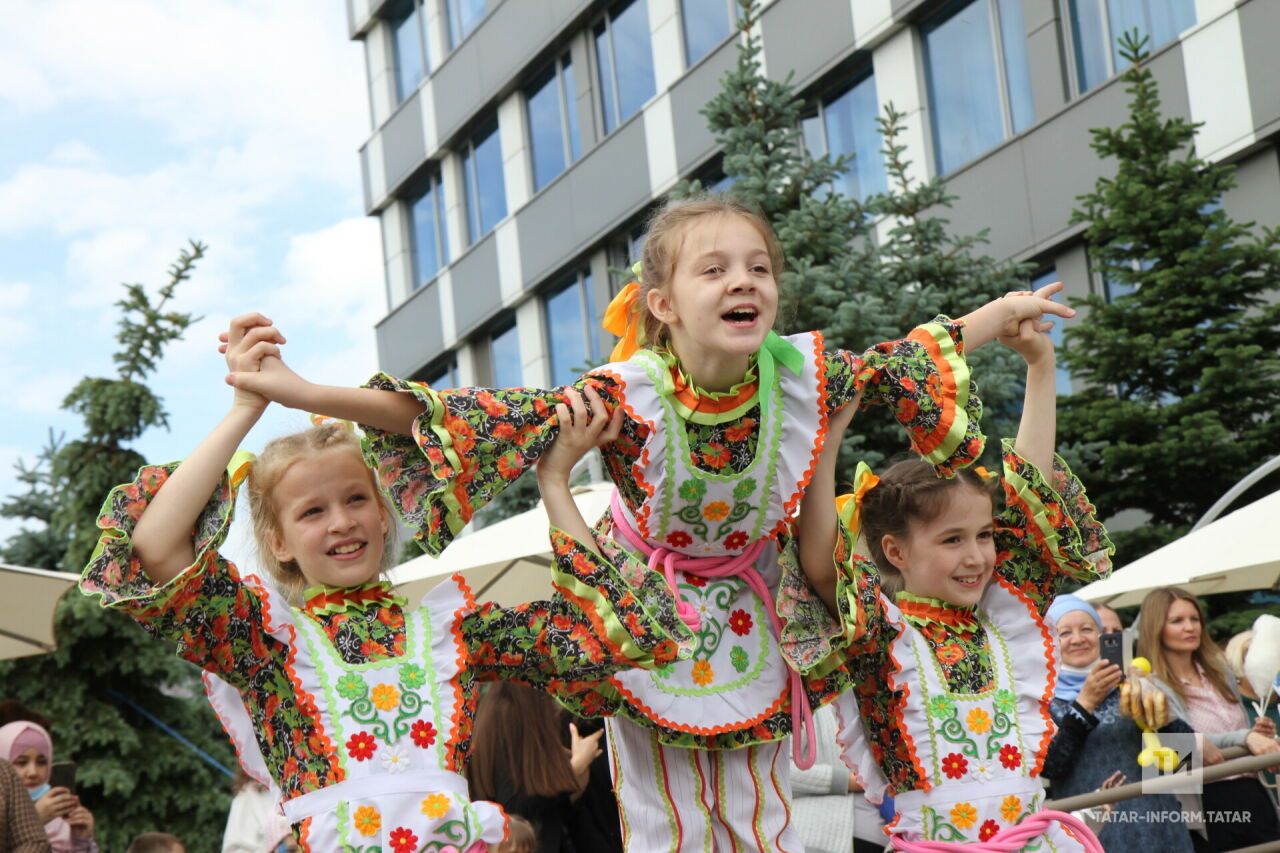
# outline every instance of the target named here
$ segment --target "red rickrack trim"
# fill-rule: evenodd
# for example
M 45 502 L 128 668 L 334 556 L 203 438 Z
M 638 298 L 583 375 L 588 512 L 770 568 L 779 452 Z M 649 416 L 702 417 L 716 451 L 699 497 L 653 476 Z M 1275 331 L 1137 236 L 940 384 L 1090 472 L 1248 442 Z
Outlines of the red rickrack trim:
M 1048 670 L 1045 689 L 1039 703 L 1040 711 L 1045 723 L 1045 731 L 1036 750 L 1036 762 L 1029 772 L 1029 776 L 1038 776 L 1042 769 L 1049 747 L 1057 727 L 1048 711 L 1056 686 L 1055 645 L 1048 627 L 1040 615 L 1037 607 L 1023 591 L 997 573 L 992 576 L 1005 590 L 1011 594 L 1027 608 L 1028 614 L 1040 630 Z
M 783 825 L 773 840 L 774 846 L 778 847 L 780 853 L 785 853 L 781 847 L 781 839 L 786 830 L 792 824 L 792 811 L 790 807 L 790 797 L 783 793 L 777 779 L 777 760 L 782 748 L 781 742 L 778 742 L 775 751 L 775 755 L 770 767 L 770 780 L 784 808 L 785 820 Z
M 920 790 L 927 791 L 933 787 L 919 759 L 914 740 L 905 724 L 903 710 L 906 706 L 910 693 L 910 685 L 904 682 L 901 686 L 903 694 L 891 704 L 891 714 L 906 746 L 911 763 L 922 786 Z M 895 676 L 900 675 L 902 671 L 902 666 L 894 652 L 894 646 L 898 641 L 910 642 L 906 635 L 907 626 L 904 622 L 892 620 L 886 613 L 885 622 L 896 627 L 899 634 L 888 644 L 888 652 L 892 665 L 887 679 L 890 691 L 895 691 L 897 686 Z
M 666 764 L 664 750 L 659 749 L 655 751 L 662 769 L 661 773 L 662 781 L 666 796 L 668 802 L 675 806 L 669 782 L 669 775 Z M 683 827 L 680 819 L 678 807 L 672 807 L 672 814 L 675 818 L 677 833 L 675 848 L 679 850 L 682 845 L 683 839 Z
M 648 445 L 658 435 L 654 421 L 641 417 L 630 404 L 626 402 L 626 382 L 620 374 L 608 369 L 592 370 L 591 375 L 608 376 L 618 384 L 616 407 L 621 407 L 626 415 L 635 422 L 648 426 L 649 434 L 641 448 L 641 454 L 638 460 L 632 464 L 632 475 L 635 481 L 647 495 L 647 499 L 635 513 L 638 528 L 645 537 L 650 539 L 647 524 L 650 505 L 657 489 L 644 478 L 644 471 L 649 463 L 650 453 Z
M 455 609 L 454 617 L 449 626 L 450 633 L 454 640 L 457 653 L 456 660 L 457 671 L 451 680 L 454 693 L 453 711 L 449 718 L 451 725 L 451 733 L 448 739 L 442 744 L 442 748 L 446 748 L 451 771 L 460 772 L 464 762 L 455 761 L 455 755 L 463 736 L 463 723 L 466 702 L 462 685 L 462 678 L 469 668 L 470 653 L 460 629 L 460 624 L 465 616 L 476 609 L 476 599 L 461 573 L 454 573 L 446 582 L 453 581 L 464 599 L 465 608 Z
M 663 717 L 647 705 L 620 683 L 616 676 L 611 676 L 608 683 L 626 700 L 629 705 L 650 721 L 665 728 L 685 733 L 703 736 L 710 736 L 746 730 L 779 712 L 789 701 L 790 684 L 784 685 L 776 701 L 759 715 L 748 720 L 736 723 L 710 727 L 691 726 L 674 722 Z M 752 742 L 764 742 L 757 739 Z
M 921 441 L 913 442 L 920 454 L 926 456 L 937 448 L 949 433 L 958 414 L 955 394 L 948 395 L 944 394 L 942 408 L 937 426 Z M 929 334 L 918 327 L 908 334 L 907 339 L 920 344 L 929 354 L 945 384 L 952 388 L 956 387 L 954 372 L 942 353 L 937 341 Z
M 829 429 L 829 416 L 827 412 L 826 365 L 823 336 L 819 330 L 809 332 L 813 339 L 819 419 L 819 425 L 808 467 L 792 496 L 783 505 L 783 517 L 769 534 L 769 538 L 775 538 L 787 528 L 809 484 L 825 445 Z
M 339 764 L 337 750 L 324 727 L 315 697 L 303 689 L 295 667 L 298 643 L 296 626 L 288 622 L 276 627 L 271 613 L 270 596 L 257 575 L 246 575 L 241 581 L 259 596 L 262 608 L 263 629 L 272 635 L 283 627 L 287 632 L 285 666 L 286 674 L 294 689 L 297 706 L 300 712 L 311 718 L 326 753 L 330 776 L 329 785 L 345 780 L 345 772 Z M 281 784 L 282 799 L 292 798 L 283 796 L 285 787 Z

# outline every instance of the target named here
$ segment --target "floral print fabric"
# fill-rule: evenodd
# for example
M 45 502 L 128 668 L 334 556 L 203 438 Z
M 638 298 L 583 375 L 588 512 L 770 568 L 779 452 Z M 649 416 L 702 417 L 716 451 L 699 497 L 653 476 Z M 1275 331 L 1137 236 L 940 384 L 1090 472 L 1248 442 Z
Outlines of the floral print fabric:
M 197 521 L 193 543 L 197 554 L 194 563 L 166 585 L 155 587 L 132 551 L 131 533 L 147 506 L 178 464 L 144 467 L 134 481 L 111 491 L 97 520 L 103 534 L 80 583 L 83 593 L 102 597 L 103 605 L 124 611 L 155 636 L 178 644 L 178 655 L 225 680 L 240 692 L 251 715 L 258 746 L 285 797 L 313 791 L 333 781 L 337 762 L 324 748 L 325 739 L 306 710 L 311 697 L 297 695 L 289 670 L 290 646 L 268 631 L 265 599 L 254 585 L 244 582 L 237 567 L 217 552 L 231 520 L 235 497 L 225 476 Z M 453 625 L 439 626 L 458 635 L 465 655 L 460 680 L 465 712 L 456 719 L 459 730 L 451 741 L 450 770 L 464 768 L 479 683 L 500 678 L 544 686 L 563 679 L 604 677 L 622 666 L 660 666 L 677 656 L 689 633 L 674 615 L 674 601 L 663 584 L 647 583 L 633 588 L 608 565 L 570 566 L 555 578 L 560 596 L 507 609 L 489 603 L 458 610 Z M 405 612 L 396 605 L 375 604 L 364 609 L 304 616 L 320 626 L 345 664 L 362 664 L 404 654 Z M 410 683 L 417 679 L 412 667 L 401 672 Z M 370 702 L 391 702 L 389 697 L 370 696 Z

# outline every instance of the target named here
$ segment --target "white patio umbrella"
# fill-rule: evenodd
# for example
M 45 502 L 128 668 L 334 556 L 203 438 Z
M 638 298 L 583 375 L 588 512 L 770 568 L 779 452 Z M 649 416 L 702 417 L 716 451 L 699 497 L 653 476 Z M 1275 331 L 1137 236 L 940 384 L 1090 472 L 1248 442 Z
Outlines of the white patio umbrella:
M 462 572 L 478 601 L 492 601 L 509 606 L 551 596 L 549 522 L 544 506 L 540 502 L 535 508 L 457 539 L 437 558 L 423 555 L 393 568 L 388 575 L 399 591 L 413 603 L 438 583 L 456 572 Z M 573 489 L 575 502 L 589 525 L 593 525 L 608 505 L 614 486 L 609 483 L 597 483 Z
M 22 567 L 0 563 L 0 589 L 4 590 L 0 598 L 0 660 L 52 652 L 56 647 L 54 632 L 54 616 L 56 605 L 66 591 L 78 582 L 79 576 L 75 574 Z
M 1075 594 L 1089 601 L 1114 607 L 1138 605 L 1151 589 L 1167 586 L 1179 586 L 1196 595 L 1245 590 L 1270 589 L 1280 580 L 1280 538 L 1276 534 L 1280 521 L 1280 492 L 1276 492 L 1217 520 L 1117 570 L 1109 577 L 1086 586 Z

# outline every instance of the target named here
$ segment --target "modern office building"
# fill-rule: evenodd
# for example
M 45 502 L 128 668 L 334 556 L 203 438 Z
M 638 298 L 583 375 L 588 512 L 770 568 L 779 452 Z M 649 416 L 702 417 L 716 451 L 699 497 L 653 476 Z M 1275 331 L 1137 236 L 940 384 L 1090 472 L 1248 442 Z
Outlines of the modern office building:
M 567 381 L 611 346 L 597 324 L 611 293 L 610 267 L 625 267 L 651 205 L 683 176 L 718 177 L 718 151 L 699 112 L 735 60 L 735 0 L 346 0 L 351 37 L 365 44 L 372 134 L 360 153 L 367 211 L 381 219 L 388 308 L 376 332 L 382 368 L 437 384 L 545 385 Z M 959 198 L 949 218 L 967 233 L 989 226 L 992 255 L 1035 263 L 1041 280 L 1061 278 L 1075 295 L 1107 287 L 1091 270 L 1079 227 L 1067 224 L 1076 195 L 1088 191 L 1105 168 L 1089 148 L 1089 129 L 1124 121 L 1127 97 L 1118 79 L 1113 35 L 1135 25 L 1150 36 L 1165 111 L 1204 123 L 1197 140 L 1200 155 L 1237 164 L 1239 185 L 1223 202 L 1237 220 L 1280 225 L 1280 50 L 1279 0 L 774 0 L 766 4 L 761 26 L 766 71 L 777 79 L 790 73 L 809 106 L 802 126 L 808 147 L 858 155 L 840 191 L 864 195 L 886 186 L 874 119 L 880 104 L 891 101 L 909 117 L 908 156 L 919 179 L 941 174 Z

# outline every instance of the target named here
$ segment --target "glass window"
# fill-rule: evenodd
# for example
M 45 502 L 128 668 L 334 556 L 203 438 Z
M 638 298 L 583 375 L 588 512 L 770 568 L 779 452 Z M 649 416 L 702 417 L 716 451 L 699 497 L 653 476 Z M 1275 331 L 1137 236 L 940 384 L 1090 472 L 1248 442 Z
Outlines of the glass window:
M 854 154 L 847 170 L 835 183 L 834 190 L 853 199 L 862 200 L 873 193 L 887 191 L 887 179 L 881 150 L 882 142 L 876 121 L 879 108 L 873 74 L 867 74 L 852 84 L 822 99 L 801 122 L 806 146 L 812 154 Z
M 1175 39 L 1180 33 L 1196 24 L 1195 0 L 1069 0 L 1069 6 L 1078 91 L 1082 93 L 1094 88 L 1121 70 L 1126 64 L 1118 50 L 1118 40 L 1124 32 L 1134 29 L 1150 38 L 1145 48 L 1153 50 Z
M 467 201 L 469 243 L 473 243 L 491 231 L 507 214 L 502 155 L 497 118 L 493 117 L 473 135 L 464 152 L 462 161 Z
M 415 290 L 434 277 L 449 261 L 443 186 L 438 171 L 432 171 L 408 198 L 412 223 L 412 251 L 415 276 L 412 286 Z
M 1070 374 L 1063 365 L 1059 354 L 1057 362 L 1055 386 L 1058 394 L 1071 394 L 1071 379 Z M 1050 267 L 1031 278 L 1030 289 L 1035 290 L 1059 280 L 1054 267 Z M 1060 353 L 1064 342 L 1063 329 L 1063 318 L 1055 317 L 1049 317 L 1053 324 L 1048 334 L 1056 349 Z
M 429 59 L 421 24 L 423 16 L 415 0 L 402 0 L 394 4 L 389 19 L 393 33 L 397 97 L 397 102 L 401 102 L 414 92 L 430 68 Z
M 551 380 L 553 385 L 569 384 L 578 378 L 590 364 L 598 360 L 593 331 L 595 314 L 590 271 L 584 271 L 562 283 L 544 299 L 551 366 Z
M 637 111 L 656 91 L 646 0 L 628 0 L 615 6 L 594 28 L 596 58 L 600 80 L 605 133 L 610 133 Z
M 1025 128 L 1034 120 L 1024 30 L 1020 0 L 972 0 L 952 5 L 922 28 L 938 174 L 950 172 Z
M 563 171 L 567 165 L 580 155 L 580 146 L 576 110 L 576 93 L 570 56 L 566 54 L 542 73 L 525 92 L 532 153 L 534 185 L 535 191 L 539 190 Z
M 518 328 L 514 323 L 492 335 L 490 339 L 490 361 L 494 387 L 502 388 L 523 387 L 523 373 L 519 347 Z
M 484 18 L 488 6 L 497 4 L 498 0 L 447 0 L 446 11 L 451 48 L 456 47 L 467 37 Z
M 726 39 L 732 30 L 735 20 L 736 3 L 732 0 L 681 0 L 682 20 L 687 64 L 691 66 Z
M 438 364 L 422 372 L 419 377 L 415 377 L 415 381 L 425 382 L 428 386 L 434 389 L 448 389 L 458 387 L 456 364 L 451 358 L 442 364 Z

